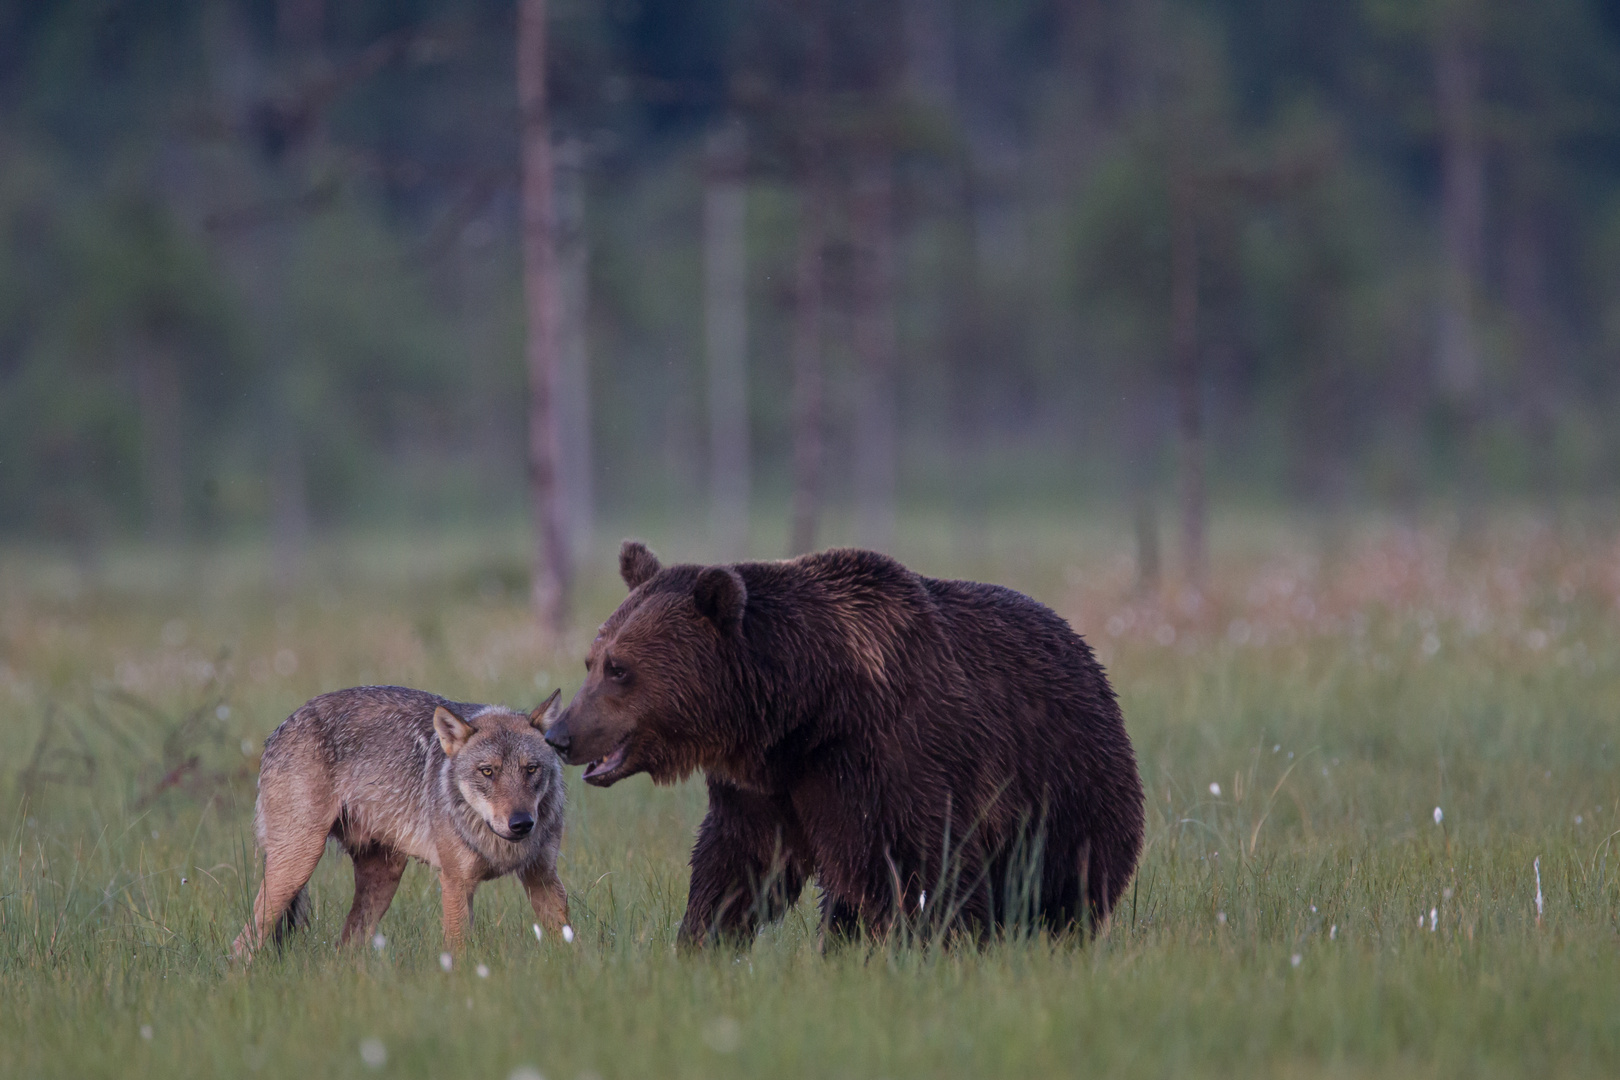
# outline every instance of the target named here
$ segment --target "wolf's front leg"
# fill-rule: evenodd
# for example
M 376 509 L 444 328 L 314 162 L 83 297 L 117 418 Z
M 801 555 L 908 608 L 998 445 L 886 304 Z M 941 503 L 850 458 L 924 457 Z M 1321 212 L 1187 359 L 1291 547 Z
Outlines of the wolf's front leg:
M 521 879 L 533 907 L 537 921 L 549 932 L 559 933 L 568 922 L 568 911 L 566 890 L 556 873 L 554 865 L 541 863 L 522 872 Z
M 688 905 L 679 933 L 682 945 L 703 945 L 720 938 L 745 941 L 761 922 L 775 921 L 797 901 L 806 877 L 795 853 L 786 846 L 786 825 L 779 810 L 769 799 L 711 781 L 709 810 L 701 826 L 691 860 L 692 872 Z
M 472 898 L 477 882 L 442 869 L 440 875 L 443 916 L 443 933 L 446 950 L 458 953 L 464 942 L 467 928 L 471 921 Z

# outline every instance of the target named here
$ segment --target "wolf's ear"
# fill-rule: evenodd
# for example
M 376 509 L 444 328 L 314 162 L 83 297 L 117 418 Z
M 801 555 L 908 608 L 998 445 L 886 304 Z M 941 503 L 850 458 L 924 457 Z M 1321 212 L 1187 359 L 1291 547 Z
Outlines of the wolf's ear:
M 559 715 L 560 687 L 541 705 L 535 708 L 529 715 L 531 724 L 543 733 L 554 724 Z
M 658 573 L 662 567 L 657 557 L 644 543 L 634 540 L 625 540 L 621 545 L 619 556 L 620 574 L 629 589 L 634 590 Z
M 747 596 L 745 584 L 739 574 L 729 566 L 712 566 L 701 572 L 694 586 L 694 600 L 699 613 L 711 621 L 724 633 L 734 632 L 742 621 Z
M 434 730 L 446 755 L 452 758 L 463 748 L 474 733 L 475 729 L 443 705 L 436 708 L 433 719 Z

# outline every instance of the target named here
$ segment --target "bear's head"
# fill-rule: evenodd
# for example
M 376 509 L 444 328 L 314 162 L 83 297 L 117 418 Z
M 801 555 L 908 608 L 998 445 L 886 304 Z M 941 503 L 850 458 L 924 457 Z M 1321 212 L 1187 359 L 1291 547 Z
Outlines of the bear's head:
M 620 571 L 631 593 L 603 625 L 589 648 L 585 683 L 545 736 L 568 764 L 585 764 L 584 780 L 604 787 L 642 771 L 658 783 L 674 782 L 725 757 L 730 745 L 728 718 L 737 715 L 735 663 L 740 651 L 747 592 L 742 578 L 732 566 L 662 566 L 656 556 L 642 543 L 627 540 L 620 550 Z

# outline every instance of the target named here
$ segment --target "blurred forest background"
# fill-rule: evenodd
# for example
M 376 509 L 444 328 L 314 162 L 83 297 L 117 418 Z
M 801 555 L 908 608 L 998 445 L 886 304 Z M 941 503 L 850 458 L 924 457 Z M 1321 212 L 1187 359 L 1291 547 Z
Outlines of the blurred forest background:
M 1135 513 L 1148 551 L 1157 507 L 1175 508 L 1190 559 L 1198 559 L 1205 500 L 1332 507 L 1612 496 L 1620 469 L 1620 4 L 1587 0 L 550 0 L 545 22 L 556 324 L 554 407 L 561 519 L 575 551 L 591 542 L 593 521 L 659 513 L 711 531 L 715 557 L 764 551 L 758 522 L 807 549 L 825 513 L 842 514 L 861 543 L 889 546 L 897 508 L 935 507 L 966 523 L 1022 506 L 1107 506 Z M 523 521 L 529 512 L 517 7 L 511 0 L 3 0 L 0 4 L 0 536 L 93 549 L 108 540 L 271 536 L 279 575 L 296 575 L 300 545 L 319 529 Z

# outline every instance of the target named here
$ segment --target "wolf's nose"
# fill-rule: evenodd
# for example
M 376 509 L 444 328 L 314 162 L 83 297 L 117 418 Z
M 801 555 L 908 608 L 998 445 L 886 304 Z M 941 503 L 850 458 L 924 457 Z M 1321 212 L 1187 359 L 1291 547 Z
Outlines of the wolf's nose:
M 508 828 L 511 834 L 516 837 L 526 836 L 533 829 L 534 821 L 532 816 L 525 812 L 519 812 L 511 815 L 508 821 Z

